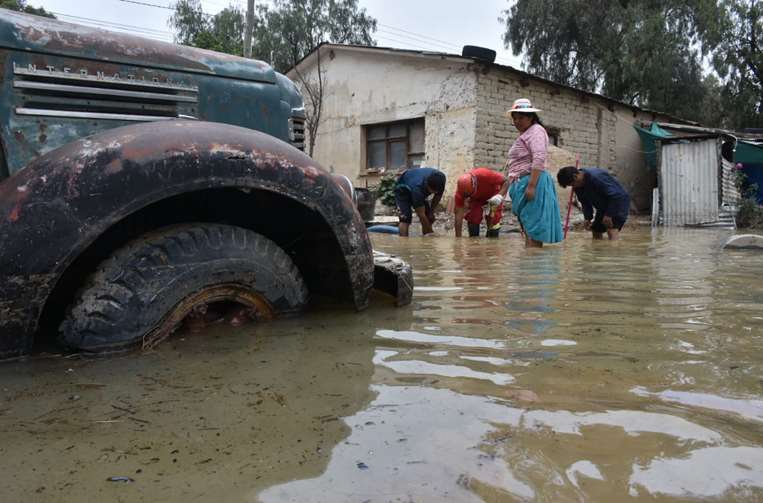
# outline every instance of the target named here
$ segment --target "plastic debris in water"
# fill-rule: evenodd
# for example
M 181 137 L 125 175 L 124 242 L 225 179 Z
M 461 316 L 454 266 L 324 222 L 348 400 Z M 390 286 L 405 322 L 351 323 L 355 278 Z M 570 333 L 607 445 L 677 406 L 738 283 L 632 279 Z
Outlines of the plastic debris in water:
M 126 476 L 114 476 L 107 478 L 107 481 L 112 482 L 117 482 L 130 483 L 135 481 L 131 478 Z

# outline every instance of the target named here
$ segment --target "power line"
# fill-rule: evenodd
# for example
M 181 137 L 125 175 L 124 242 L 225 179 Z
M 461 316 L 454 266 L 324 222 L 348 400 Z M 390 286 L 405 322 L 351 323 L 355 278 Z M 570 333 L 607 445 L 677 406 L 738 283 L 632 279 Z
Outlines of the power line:
M 414 40 L 419 44 L 425 43 L 429 47 L 434 46 L 438 46 L 449 50 L 460 49 L 460 47 L 451 43 L 432 37 L 389 25 L 378 23 L 378 26 L 384 27 L 378 29 L 379 32 L 403 38 L 409 38 Z M 174 8 L 138 0 L 117 0 L 121 2 L 170 10 L 174 10 Z M 396 40 L 399 43 L 406 43 L 408 42 Z
M 165 9 L 174 11 L 175 7 L 171 6 L 163 5 L 156 4 L 143 1 L 133 0 L 117 0 L 124 3 L 133 4 L 150 7 Z M 202 3 L 206 3 L 214 5 L 218 7 L 227 8 L 231 6 L 231 4 L 225 5 L 221 3 L 216 2 L 209 0 L 203 0 Z M 243 8 L 243 5 L 240 0 L 236 4 L 239 8 Z
M 389 31 L 382 29 L 378 29 L 377 32 L 380 33 L 411 40 L 412 41 L 417 43 L 424 44 L 431 46 L 440 47 L 451 51 L 455 48 L 460 49 L 458 46 L 450 44 L 441 44 L 434 42 L 430 42 L 422 38 L 401 34 Z
M 151 32 L 160 35 L 172 35 L 171 32 L 144 27 L 132 25 L 97 19 L 66 14 L 56 12 L 52 12 L 53 14 L 65 17 L 107 25 L 128 29 L 137 30 L 143 32 Z
M 383 27 L 389 29 L 400 32 L 415 36 L 415 37 L 424 39 L 428 39 L 434 42 L 448 46 L 455 46 L 452 43 L 431 37 L 407 30 L 388 25 L 381 23 L 377 23 L 378 25 Z
M 139 1 L 133 0 L 118 0 L 125 3 L 127 3 L 152 7 L 165 9 L 174 11 L 176 9 L 172 7 L 154 4 Z
M 408 48 L 419 50 L 424 50 L 436 52 L 444 52 L 442 47 L 436 47 L 434 43 L 430 43 L 415 39 L 414 37 L 400 39 L 395 37 L 405 37 L 405 35 L 388 32 L 382 32 L 384 33 L 388 33 L 388 35 L 379 35 L 375 37 L 381 40 L 388 40 L 407 47 Z M 461 46 L 449 45 L 447 48 L 447 53 L 458 55 L 461 51 Z M 503 58 L 496 58 L 497 63 L 507 66 L 512 66 L 511 62 Z
M 378 31 L 406 39 L 414 40 L 418 43 L 426 43 L 431 46 L 446 47 L 450 50 L 454 50 L 459 53 L 461 52 L 462 46 L 447 42 L 431 37 L 411 31 L 400 28 L 393 27 L 389 25 L 378 23 L 378 25 L 393 30 L 399 31 L 400 33 L 391 32 L 380 29 Z M 496 61 L 507 66 L 511 66 L 511 62 L 504 58 L 496 58 Z
M 53 12 L 54 15 L 76 19 L 82 21 L 87 21 L 94 23 L 111 26 L 118 28 L 122 28 L 126 30 L 136 30 L 145 33 L 152 33 L 156 35 L 171 35 L 173 34 L 167 31 L 157 30 L 143 26 L 137 26 L 130 24 L 124 24 L 111 21 L 107 21 L 103 19 L 95 19 L 87 17 L 75 16 L 68 14 L 64 14 L 60 12 Z
M 128 25 L 101 20 L 70 15 L 56 12 L 51 13 L 63 18 L 68 18 L 82 24 L 88 24 L 100 28 L 106 28 L 131 33 L 135 33 L 148 36 L 152 38 L 164 41 L 169 41 L 175 36 L 171 33 L 132 25 Z
M 433 37 L 405 29 L 382 23 L 376 23 L 381 28 L 377 28 L 378 33 L 377 38 L 390 41 L 420 50 L 432 50 L 435 52 L 446 52 L 461 53 L 462 46 Z M 151 3 L 145 1 L 135 0 L 117 0 L 122 2 L 127 3 L 170 10 L 174 10 L 173 7 Z M 496 58 L 496 61 L 505 65 L 510 66 L 511 62 L 503 58 Z M 207 0 L 204 1 L 220 6 L 221 4 Z M 164 35 L 169 33 L 165 32 L 159 32 Z M 204 16 L 212 16 L 205 13 Z M 244 0 L 238 0 L 239 3 Z
M 406 49 L 445 53 L 440 49 L 433 48 L 419 42 L 412 41 L 408 40 L 403 40 L 387 35 L 382 35 L 375 37 L 381 41 L 389 41 L 404 46 Z

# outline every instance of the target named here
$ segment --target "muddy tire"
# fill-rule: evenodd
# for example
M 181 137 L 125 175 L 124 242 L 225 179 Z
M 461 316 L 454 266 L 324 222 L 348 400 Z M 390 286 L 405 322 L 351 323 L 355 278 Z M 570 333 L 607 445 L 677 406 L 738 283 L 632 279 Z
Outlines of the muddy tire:
M 298 313 L 307 302 L 307 291 L 301 275 L 288 255 L 272 241 L 254 232 L 238 227 L 215 224 L 191 224 L 171 227 L 141 238 L 125 246 L 101 264 L 71 305 L 61 326 L 59 341 L 69 348 L 92 352 L 117 352 L 137 347 L 154 345 L 167 337 L 190 312 L 212 302 L 235 301 L 255 309 L 257 320 Z

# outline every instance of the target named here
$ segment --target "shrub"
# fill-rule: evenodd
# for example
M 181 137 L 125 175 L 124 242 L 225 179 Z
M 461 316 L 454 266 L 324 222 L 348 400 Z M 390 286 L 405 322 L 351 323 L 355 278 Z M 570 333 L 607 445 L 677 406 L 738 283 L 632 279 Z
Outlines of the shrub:
M 735 181 L 741 197 L 736 218 L 737 227 L 742 228 L 763 229 L 763 208 L 757 203 L 757 196 L 758 188 L 757 184 L 748 184 L 747 177 L 741 169 L 737 168 Z
M 388 207 L 396 207 L 394 190 L 396 185 L 397 175 L 387 175 L 382 178 L 378 186 L 375 187 L 374 190 L 377 196 L 377 200 Z

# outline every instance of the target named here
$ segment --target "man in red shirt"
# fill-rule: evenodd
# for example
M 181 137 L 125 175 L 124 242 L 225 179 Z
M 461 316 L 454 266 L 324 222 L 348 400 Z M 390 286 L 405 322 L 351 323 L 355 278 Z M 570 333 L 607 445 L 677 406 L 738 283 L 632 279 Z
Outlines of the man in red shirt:
M 457 181 L 457 188 L 455 196 L 455 237 L 461 237 L 463 220 L 467 220 L 469 237 L 479 236 L 480 226 L 484 213 L 487 229 L 486 237 L 498 237 L 503 211 L 503 203 L 507 193 L 509 184 L 507 179 L 503 174 L 484 167 L 478 167 L 460 176 Z

